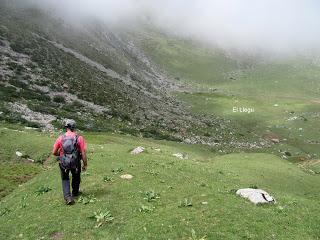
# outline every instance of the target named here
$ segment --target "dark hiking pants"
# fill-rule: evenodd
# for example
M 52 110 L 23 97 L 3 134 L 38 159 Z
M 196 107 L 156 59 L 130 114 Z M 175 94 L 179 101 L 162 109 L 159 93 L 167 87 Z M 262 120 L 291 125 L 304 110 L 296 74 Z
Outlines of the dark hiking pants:
M 79 193 L 79 189 L 81 180 L 81 164 L 77 169 L 71 170 L 66 170 L 62 168 L 60 164 L 59 163 L 60 168 L 62 183 L 62 187 L 64 198 L 64 199 L 68 199 L 66 198 L 71 197 L 70 186 L 70 173 L 71 171 L 72 179 L 72 183 L 71 181 L 72 189 L 72 193 L 73 195 L 77 195 Z

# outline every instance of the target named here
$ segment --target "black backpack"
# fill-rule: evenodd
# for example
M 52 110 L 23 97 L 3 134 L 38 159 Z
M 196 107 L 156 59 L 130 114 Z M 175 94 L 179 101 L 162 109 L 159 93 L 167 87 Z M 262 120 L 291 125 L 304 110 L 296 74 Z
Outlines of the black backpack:
M 70 136 L 63 135 L 62 138 L 62 146 L 64 154 L 63 155 L 60 160 L 61 160 L 61 167 L 66 170 L 71 170 L 78 169 L 80 161 L 80 155 L 78 147 L 78 135 L 74 136 L 68 137 Z

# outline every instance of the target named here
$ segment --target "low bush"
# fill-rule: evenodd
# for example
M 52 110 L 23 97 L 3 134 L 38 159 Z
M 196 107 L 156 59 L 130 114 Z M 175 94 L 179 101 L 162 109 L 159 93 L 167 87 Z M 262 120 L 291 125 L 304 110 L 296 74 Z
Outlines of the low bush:
M 65 103 L 65 97 L 61 95 L 56 95 L 53 97 L 53 101 L 57 103 Z

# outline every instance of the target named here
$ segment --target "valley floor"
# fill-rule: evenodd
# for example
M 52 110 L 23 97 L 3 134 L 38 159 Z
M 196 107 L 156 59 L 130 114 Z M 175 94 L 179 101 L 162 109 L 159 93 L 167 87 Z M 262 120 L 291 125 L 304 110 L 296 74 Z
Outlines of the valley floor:
M 318 210 L 320 206 L 318 189 L 320 182 L 320 177 L 303 169 L 298 165 L 268 153 L 238 153 L 219 155 L 207 147 L 119 135 L 109 133 L 103 134 L 85 133 L 89 149 L 89 167 L 87 172 L 82 174 L 82 185 L 83 195 L 74 206 L 65 206 L 62 198 L 61 183 L 58 169 L 53 160 L 48 168 L 26 183 L 22 184 L 0 201 L 0 225 L 1 239 L 260 239 L 320 239 Z M 19 161 L 15 156 L 15 150 L 24 151 L 30 158 L 41 159 L 49 153 L 55 137 L 22 128 L 15 130 L 13 126 L 1 126 L 1 135 L 4 148 L 1 152 L 1 163 L 8 165 Z M 277 200 L 276 205 L 258 206 L 236 196 L 235 190 L 247 187 L 259 187 L 271 193 Z M 100 223 L 91 218 L 100 211 L 106 214 L 104 220 L 110 220 L 97 227 Z M 143 146 L 147 150 L 137 155 L 131 155 L 129 151 L 138 146 Z M 119 177 L 124 174 L 133 174 L 133 180 L 124 180 Z M 180 153 L 184 156 L 181 160 L 172 154 Z M 1 183 L 5 185 L 0 176 Z

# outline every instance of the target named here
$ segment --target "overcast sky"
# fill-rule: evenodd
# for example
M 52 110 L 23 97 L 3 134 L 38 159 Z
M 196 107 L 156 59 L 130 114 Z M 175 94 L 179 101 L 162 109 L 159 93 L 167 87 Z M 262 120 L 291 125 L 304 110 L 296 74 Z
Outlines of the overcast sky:
M 314 51 L 320 51 L 320 1 L 316 0 L 29 0 L 45 8 L 55 9 L 63 16 L 68 16 L 74 19 L 89 17 L 96 17 L 110 24 L 120 23 L 125 24 L 146 16 L 163 29 L 183 36 L 191 36 L 201 41 L 227 49 L 236 49 L 246 51 L 261 50 L 273 53 L 280 53 Z

